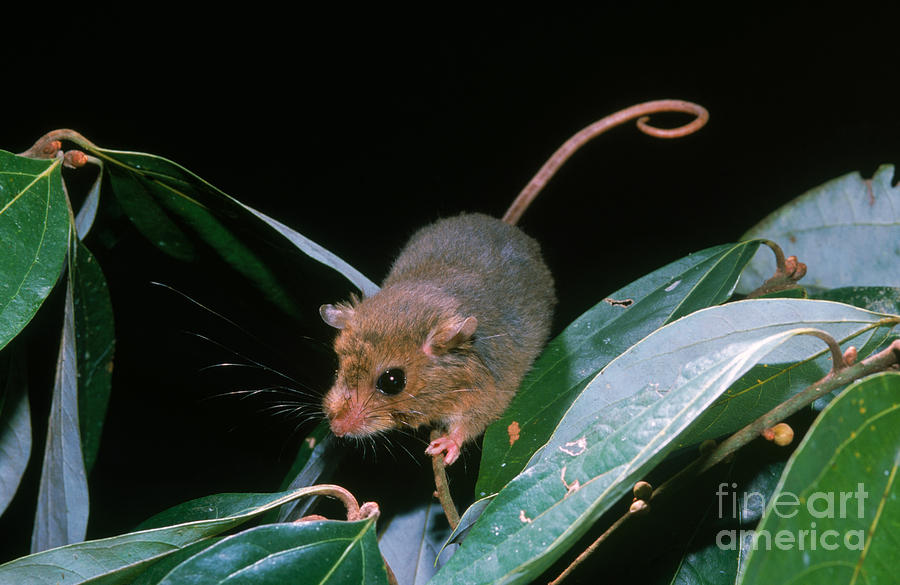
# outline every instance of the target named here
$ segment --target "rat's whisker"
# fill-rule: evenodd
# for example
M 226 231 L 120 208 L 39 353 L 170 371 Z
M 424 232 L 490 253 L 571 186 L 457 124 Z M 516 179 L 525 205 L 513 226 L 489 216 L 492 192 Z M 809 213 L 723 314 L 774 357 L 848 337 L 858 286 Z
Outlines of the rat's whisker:
M 235 356 L 247 361 L 248 362 L 267 372 L 283 378 L 299 386 L 310 387 L 301 382 L 282 372 L 251 358 L 248 356 L 222 343 L 212 339 L 207 336 L 197 332 L 186 331 L 186 333 L 211 344 L 230 353 Z
M 498 333 L 500 334 L 496 334 L 488 336 L 482 336 L 475 338 L 478 339 L 483 340 L 501 337 L 508 336 L 510 336 L 510 333 Z

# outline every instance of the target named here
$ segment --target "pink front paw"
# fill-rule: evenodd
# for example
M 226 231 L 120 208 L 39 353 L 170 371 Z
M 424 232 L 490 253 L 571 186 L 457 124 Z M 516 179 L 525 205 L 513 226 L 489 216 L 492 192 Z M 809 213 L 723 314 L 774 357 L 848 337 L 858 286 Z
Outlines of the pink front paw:
M 447 436 L 442 436 L 432 441 L 426 449 L 424 453 L 434 456 L 445 453 L 444 460 L 444 465 L 449 466 L 457 460 L 460 454 L 460 445 L 453 439 Z

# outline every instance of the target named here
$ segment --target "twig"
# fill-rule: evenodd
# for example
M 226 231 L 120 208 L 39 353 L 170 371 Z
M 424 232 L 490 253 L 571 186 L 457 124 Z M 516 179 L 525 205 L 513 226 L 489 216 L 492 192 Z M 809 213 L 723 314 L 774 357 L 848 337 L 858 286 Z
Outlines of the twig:
M 444 465 L 440 455 L 436 455 L 432 457 L 432 463 L 435 481 L 436 493 L 446 516 L 451 529 L 455 530 L 459 523 L 460 517 L 451 495 L 449 487 L 449 483 Z M 431 440 L 433 441 L 439 437 L 441 433 L 437 429 L 433 429 L 431 433 Z
M 854 365 L 856 349 L 851 347 L 842 356 L 839 351 L 835 359 L 836 342 L 826 334 L 819 332 L 809 332 L 827 342 L 833 354 L 833 368 L 825 377 L 798 393 L 749 424 L 684 468 L 653 491 L 649 501 L 655 500 L 687 478 L 693 478 L 703 473 L 761 435 L 764 431 L 825 395 L 862 377 L 897 366 L 900 362 L 900 340 L 895 340 L 884 350 Z M 570 564 L 550 585 L 558 585 L 592 554 L 613 532 L 636 513 L 630 510 L 618 519 Z M 896 318 L 890 321 L 896 323 Z
M 337 499 L 343 503 L 347 512 L 347 521 L 354 521 L 371 516 L 372 512 L 371 508 L 367 508 L 365 517 L 361 515 L 361 508 L 356 499 L 349 491 L 339 485 L 329 484 L 323 484 L 310 487 L 306 495 L 313 496 L 328 496 Z M 374 508 L 377 510 L 377 503 Z M 299 521 L 305 520 L 302 517 Z
M 73 130 L 67 129 L 58 129 L 49 132 L 40 138 L 28 149 L 18 155 L 31 158 L 54 158 L 56 154 L 62 147 L 61 141 L 65 140 L 73 142 L 84 148 L 93 149 L 97 149 L 96 145 L 79 133 Z
M 767 280 L 759 287 L 747 295 L 747 298 L 755 298 L 775 292 L 799 288 L 797 282 L 804 277 L 807 271 L 807 266 L 798 260 L 796 256 L 785 257 L 783 251 L 777 243 L 768 240 L 762 242 L 774 252 L 776 263 L 776 270 L 773 276 Z
M 589 125 L 572 136 L 558 148 L 519 194 L 502 218 L 504 222 L 513 225 L 517 223 L 525 209 L 564 163 L 587 142 L 614 127 L 638 117 L 637 126 L 639 130 L 649 135 L 660 138 L 679 138 L 695 132 L 705 125 L 709 117 L 707 110 L 701 106 L 687 101 L 669 99 L 646 102 L 621 110 Z M 649 115 L 662 112 L 680 112 L 693 114 L 697 117 L 688 124 L 672 129 L 662 129 L 648 125 Z
M 360 506 L 352 493 L 339 485 L 329 484 L 323 484 L 310 487 L 306 495 L 315 496 L 327 496 L 340 500 L 344 505 L 347 511 L 347 521 L 356 521 L 379 516 L 380 510 L 376 502 L 367 502 Z M 388 580 L 391 585 L 398 585 L 397 579 L 389 565 L 382 555 L 382 559 L 387 572 Z M 318 515 L 312 515 L 297 519 L 296 523 L 317 520 L 324 520 L 325 518 Z

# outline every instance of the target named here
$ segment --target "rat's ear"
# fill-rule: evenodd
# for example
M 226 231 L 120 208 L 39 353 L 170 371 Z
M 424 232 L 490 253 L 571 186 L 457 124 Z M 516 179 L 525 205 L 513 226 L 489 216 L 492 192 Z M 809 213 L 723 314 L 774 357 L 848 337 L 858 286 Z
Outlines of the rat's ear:
M 470 340 L 474 334 L 478 324 L 477 318 L 472 315 L 464 319 L 460 318 L 450 319 L 442 323 L 432 330 L 425 342 L 424 347 L 424 351 L 430 355 L 439 355 L 447 352 L 457 347 Z
M 354 308 L 344 305 L 340 305 L 335 306 L 330 304 L 324 304 L 319 309 L 320 315 L 325 323 L 337 329 L 343 329 L 354 315 Z

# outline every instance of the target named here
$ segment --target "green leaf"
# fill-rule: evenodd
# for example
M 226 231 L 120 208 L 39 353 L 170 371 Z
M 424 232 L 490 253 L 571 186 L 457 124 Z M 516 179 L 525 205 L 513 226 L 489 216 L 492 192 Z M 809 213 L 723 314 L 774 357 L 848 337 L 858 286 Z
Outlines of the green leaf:
M 231 233 L 222 222 L 225 218 L 244 222 L 251 217 L 255 229 L 269 234 L 273 232 L 288 240 L 299 251 L 339 272 L 367 295 L 373 294 L 379 288 L 346 262 L 322 247 L 277 221 L 231 197 L 183 167 L 162 157 L 141 153 L 101 149 L 88 143 L 81 145 L 105 162 L 111 178 L 129 176 L 135 187 L 124 186 L 128 192 L 143 193 L 142 198 L 156 206 L 161 205 L 170 212 L 180 216 L 233 267 L 256 284 L 277 304 L 286 310 L 291 297 L 282 287 L 265 263 Z M 163 241 L 162 237 L 148 236 L 152 242 Z M 160 215 L 147 208 L 148 217 Z M 178 236 L 172 233 L 173 241 L 178 241 Z M 133 219 L 145 212 L 133 214 Z
M 111 189 L 123 210 L 138 230 L 152 243 L 164 252 L 177 259 L 190 262 L 195 256 L 196 252 L 190 238 L 180 226 L 171 219 L 154 197 L 153 184 L 139 175 L 119 166 L 105 163 L 104 168 L 109 178 Z
M 802 283 L 822 288 L 834 288 L 848 286 L 900 286 L 900 187 L 890 186 L 895 168 L 891 165 L 881 165 L 871 180 L 864 180 L 858 172 L 837 178 L 809 191 L 772 213 L 745 234 L 744 238 L 765 238 L 777 242 L 787 255 L 796 255 L 809 269 Z M 742 277 L 739 291 L 747 293 L 774 274 L 774 257 L 770 251 L 764 250 L 752 261 Z
M 115 335 L 112 304 L 106 282 L 100 266 L 85 246 L 79 241 L 73 245 L 72 253 L 75 259 L 71 276 L 73 284 L 75 319 L 75 337 L 77 352 L 78 376 L 78 410 L 84 463 L 87 473 L 92 469 L 98 451 L 111 388 Z
M 98 174 L 91 188 L 75 218 L 75 223 L 76 233 L 79 240 L 83 240 L 90 230 L 94 223 L 99 205 L 99 201 L 100 191 L 103 179 L 102 164 L 101 162 L 101 170 Z
M 3 386 L 0 390 L 0 515 L 5 510 L 15 495 L 30 458 L 32 442 L 31 421 L 24 358 L 23 354 L 11 351 L 16 347 L 8 347 L 6 351 L 0 354 L 0 380 Z
M 294 230 L 272 218 L 242 203 L 238 202 L 242 207 L 264 222 L 291 242 L 297 248 L 312 258 L 336 270 L 344 276 L 367 296 L 371 296 L 379 290 L 378 286 L 340 258 L 314 242 L 306 238 Z
M 591 525 L 674 448 L 678 439 L 716 398 L 757 361 L 774 352 L 781 358 L 805 357 L 819 352 L 822 341 L 806 336 L 794 338 L 814 327 L 832 333 L 869 326 L 882 316 L 843 305 L 818 301 L 788 300 L 753 300 L 701 310 L 655 331 L 605 367 L 575 400 L 540 455 L 493 500 L 456 553 L 435 578 L 434 583 L 520 583 L 535 578 L 584 535 Z
M 374 519 L 355 522 L 325 521 L 267 525 L 254 528 L 226 538 L 189 559 L 171 571 L 158 585 L 211 585 L 215 584 L 280 585 L 297 583 L 342 584 L 349 583 L 388 584 L 387 574 L 375 540 Z
M 385 561 L 391 568 L 399 583 L 406 585 L 424 585 L 450 557 L 458 546 L 442 547 L 451 532 L 442 508 L 438 501 L 429 494 L 427 499 L 422 503 L 390 519 L 378 541 L 379 546 Z
M 696 422 L 693 429 L 680 440 L 679 446 L 687 446 L 734 432 L 808 386 L 823 378 L 831 370 L 831 355 L 824 347 L 820 345 L 820 351 L 803 356 L 773 354 L 751 369 L 728 389 L 726 393 Z M 899 318 L 888 315 L 880 315 L 884 320 L 868 322 L 865 317 L 858 323 L 849 322 L 833 330 L 835 339 L 845 347 L 852 345 L 858 348 L 858 359 L 865 358 L 891 338 Z M 825 301 L 819 301 L 826 315 Z
M 64 321 L 56 372 L 34 525 L 32 534 L 31 551 L 36 552 L 83 540 L 86 532 L 89 508 L 88 489 L 78 425 L 78 392 L 74 314 L 73 285 L 71 277 L 66 290 Z
M 734 585 L 743 571 L 751 540 L 749 534 L 758 523 L 763 514 L 765 502 L 769 500 L 785 466 L 785 461 L 776 461 L 767 464 L 757 471 L 742 453 L 737 459 L 738 470 L 733 463 L 727 479 L 718 485 L 716 497 L 712 498 L 704 516 L 698 520 L 692 536 L 684 543 L 672 573 L 664 582 L 670 585 Z
M 155 562 L 191 544 L 234 528 L 256 516 L 307 494 L 311 488 L 306 488 L 295 491 L 270 494 L 225 494 L 200 499 L 160 515 L 157 519 L 177 521 L 181 523 L 131 533 L 119 536 L 73 544 L 41 552 L 14 560 L 0 566 L 0 585 L 55 585 L 59 583 L 74 585 L 91 582 L 109 585 L 130 583 L 134 578 Z M 193 512 L 194 516 L 179 515 L 177 510 Z
M 62 185 L 59 161 L 35 160 L 17 156 L 0 150 L 0 350 L 19 333 L 34 315 L 55 284 L 62 269 L 68 238 L 69 220 L 67 204 Z
M 221 541 L 223 537 L 209 537 L 198 541 L 166 556 L 150 564 L 148 568 L 140 572 L 140 576 L 129 585 L 156 585 L 172 571 L 176 567 L 195 555 L 215 544 Z M 101 576 L 100 581 L 104 579 Z
M 900 466 L 900 373 L 883 373 L 858 381 L 849 387 L 823 411 L 792 456 L 756 533 L 756 549 L 751 551 L 742 583 L 746 585 L 776 583 L 895 583 L 897 579 L 896 565 L 900 527 L 900 480 L 897 473 Z
M 476 494 L 483 497 L 497 492 L 522 470 L 535 451 L 547 440 L 564 412 L 594 374 L 629 347 L 651 332 L 665 324 L 694 311 L 725 301 L 731 294 L 741 270 L 759 246 L 757 241 L 713 247 L 690 255 L 661 268 L 615 292 L 578 318 L 550 343 L 538 359 L 503 416 L 486 430 Z
M 876 312 L 888 314 L 900 315 L 900 287 L 858 287 L 854 286 L 831 289 L 814 295 L 815 299 L 828 300 L 848 304 Z
M 342 458 L 344 451 L 335 448 L 335 440 L 327 421 L 321 421 L 301 445 L 295 460 L 282 485 L 282 489 L 295 489 L 327 481 Z M 307 514 L 318 498 L 307 498 L 282 507 L 274 513 L 273 522 L 282 522 L 297 519 Z

